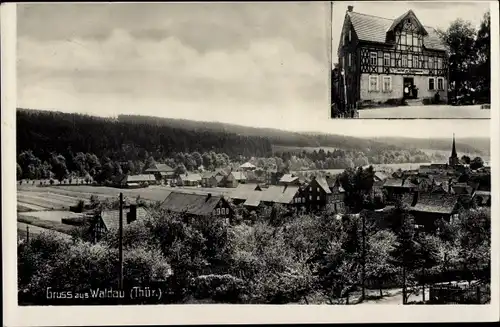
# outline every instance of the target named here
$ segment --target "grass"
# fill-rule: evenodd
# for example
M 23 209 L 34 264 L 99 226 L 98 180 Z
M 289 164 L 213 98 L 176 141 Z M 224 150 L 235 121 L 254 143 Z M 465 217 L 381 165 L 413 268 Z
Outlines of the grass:
M 17 221 L 20 222 L 39 227 L 44 228 L 55 231 L 70 235 L 74 228 L 73 226 L 66 225 L 50 220 L 45 220 L 29 216 L 27 216 L 21 215 L 23 216 L 18 216 Z

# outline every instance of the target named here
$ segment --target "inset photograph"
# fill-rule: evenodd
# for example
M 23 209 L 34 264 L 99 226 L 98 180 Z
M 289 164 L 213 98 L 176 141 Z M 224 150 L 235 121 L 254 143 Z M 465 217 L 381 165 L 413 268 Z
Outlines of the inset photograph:
M 331 118 L 401 119 L 490 119 L 490 3 L 486 2 L 342 2 L 332 3 L 332 66 L 331 89 Z

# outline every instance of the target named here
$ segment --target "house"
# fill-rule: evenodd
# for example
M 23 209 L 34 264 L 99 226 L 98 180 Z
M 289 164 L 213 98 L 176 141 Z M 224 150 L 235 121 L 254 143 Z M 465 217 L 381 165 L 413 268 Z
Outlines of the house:
M 301 184 L 300 183 L 299 177 L 293 174 L 284 174 L 280 179 L 278 183 L 278 185 L 293 185 L 297 186 Z
M 449 223 L 453 219 L 457 219 L 458 215 L 459 203 L 457 195 L 443 194 L 416 194 L 410 209 L 411 214 L 415 217 L 415 223 L 418 225 L 423 225 L 426 231 L 434 231 L 436 226 L 435 222 L 442 218 Z
M 331 193 L 328 203 L 329 208 L 335 212 L 339 213 L 344 211 L 345 205 L 345 191 L 342 186 L 338 178 L 334 178 L 328 175 L 325 177 L 328 185 L 330 189 Z
M 345 86 L 349 91 L 346 103 L 351 104 L 367 102 L 385 102 L 389 100 L 410 99 L 416 99 L 421 102 L 424 98 L 432 98 L 437 92 L 442 100 L 447 100 L 448 80 L 448 58 L 445 45 L 441 40 L 437 31 L 432 27 L 424 26 L 412 10 L 408 11 L 395 19 L 384 18 L 364 13 L 355 12 L 353 6 L 349 6 L 345 15 L 337 52 L 339 68 L 345 72 L 345 77 L 336 87 L 345 87 L 341 84 L 345 80 Z M 406 88 L 417 91 L 404 92 Z
M 163 209 L 174 213 L 185 214 L 189 217 L 211 216 L 220 218 L 229 223 L 233 217 L 234 213 L 231 207 L 224 197 L 220 195 L 213 195 L 210 193 L 207 194 L 195 193 L 180 192 L 172 191 L 159 206 Z
M 239 184 L 229 195 L 229 196 L 235 204 L 242 204 L 247 207 L 257 207 L 261 205 L 269 205 L 278 204 L 298 207 L 305 205 L 306 201 L 305 197 L 298 186 L 279 186 L 271 185 L 267 186 L 255 184 Z
M 411 193 L 417 190 L 418 186 L 411 182 L 408 178 L 398 179 L 393 178 L 389 178 L 383 183 L 383 188 L 386 193 L 386 201 L 391 202 L 401 198 L 402 195 Z
M 314 210 L 325 209 L 328 204 L 333 203 L 337 203 L 332 200 L 332 192 L 325 178 L 319 177 L 312 177 L 311 181 L 304 187 L 304 194 L 306 197 L 306 201 L 307 205 L 310 210 Z
M 167 164 L 156 163 L 144 171 L 149 174 L 154 174 L 157 180 L 159 181 L 163 181 L 167 183 L 172 180 L 174 179 L 175 173 L 175 169 L 167 165 Z
M 201 184 L 201 179 L 202 181 L 201 175 L 197 173 L 184 173 L 186 174 L 179 175 L 177 181 L 177 185 L 180 186 L 197 186 Z
M 119 210 L 102 210 L 96 217 L 93 227 L 95 239 L 96 241 L 102 238 L 106 233 L 110 232 L 114 232 L 118 230 L 119 226 L 119 220 L 120 214 Z M 143 207 L 138 207 L 135 205 L 130 205 L 125 207 L 122 213 L 123 223 L 124 228 L 135 221 L 141 221 L 146 219 L 150 217 L 150 213 Z
M 222 181 L 221 182 L 223 186 L 229 188 L 233 188 L 237 187 L 240 183 L 242 184 L 246 183 L 246 177 L 245 173 L 238 171 L 232 171 L 234 172 L 230 172 L 227 176 L 223 177 Z
M 247 162 L 239 166 L 239 169 L 243 171 L 252 171 L 256 169 L 257 167 L 249 162 Z
M 148 185 L 152 185 L 157 183 L 157 181 L 154 175 L 150 174 L 132 175 L 128 175 L 126 174 L 121 176 L 116 179 L 116 183 L 118 187 L 127 188 L 138 188 L 143 187 Z

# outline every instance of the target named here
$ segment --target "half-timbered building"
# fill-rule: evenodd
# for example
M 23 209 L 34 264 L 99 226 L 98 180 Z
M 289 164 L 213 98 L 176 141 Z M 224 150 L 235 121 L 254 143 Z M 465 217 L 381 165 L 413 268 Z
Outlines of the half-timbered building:
M 413 102 L 431 98 L 436 99 L 436 94 L 441 101 L 446 101 L 448 86 L 448 60 L 445 47 L 436 30 L 432 27 L 422 25 L 412 9 L 395 19 L 390 19 L 354 12 L 352 6 L 348 6 L 344 21 L 338 48 L 339 68 L 345 72 L 345 86 L 348 105 L 362 105 L 366 103 L 397 101 L 404 99 L 420 99 Z

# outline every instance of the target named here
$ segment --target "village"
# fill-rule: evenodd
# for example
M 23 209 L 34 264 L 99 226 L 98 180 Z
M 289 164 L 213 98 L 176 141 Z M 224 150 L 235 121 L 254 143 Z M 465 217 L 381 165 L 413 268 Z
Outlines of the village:
M 340 178 L 344 171 L 338 170 L 338 174 L 314 172 L 305 176 L 303 172 L 292 173 L 270 169 L 264 170 L 249 162 L 240 165 L 237 170 L 219 168 L 215 171 L 176 173 L 174 169 L 165 164 L 155 164 L 138 175 L 124 175 L 116 178 L 114 183 L 108 186 L 115 188 L 115 200 L 121 191 L 138 191 L 139 199 L 141 190 L 165 190 L 167 195 L 163 198 L 155 198 L 164 210 L 192 216 L 215 216 L 231 221 L 235 214 L 235 207 L 244 207 L 248 213 L 258 214 L 263 208 L 279 205 L 298 212 L 327 212 L 334 215 L 348 214 L 358 214 L 348 207 L 345 202 L 346 192 Z M 451 155 L 448 163 L 435 163 L 423 165 L 416 169 L 390 171 L 386 169 L 373 170 L 372 174 L 373 178 L 369 196 L 375 204 L 374 210 L 379 212 L 393 208 L 396 201 L 402 201 L 408 205 L 410 211 L 416 218 L 416 222 L 427 230 L 433 230 L 435 220 L 442 218 L 448 221 L 457 217 L 459 210 L 475 207 L 487 207 L 491 206 L 490 175 L 490 167 L 484 166 L 474 169 L 459 160 L 453 137 Z M 118 215 L 103 211 L 100 231 L 108 231 L 119 224 L 115 221 L 111 222 L 109 216 L 118 219 Z M 24 194 L 20 197 L 18 206 L 36 208 L 36 202 Z M 80 215 L 84 207 L 79 208 L 75 202 L 69 209 L 67 217 L 61 216 L 61 222 L 67 221 L 77 210 Z M 146 202 L 128 201 L 127 207 L 137 208 Z M 83 188 L 89 186 L 76 182 L 76 188 L 79 184 Z M 99 186 L 95 186 L 96 195 L 99 195 Z

